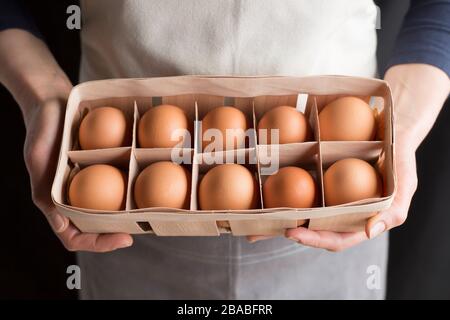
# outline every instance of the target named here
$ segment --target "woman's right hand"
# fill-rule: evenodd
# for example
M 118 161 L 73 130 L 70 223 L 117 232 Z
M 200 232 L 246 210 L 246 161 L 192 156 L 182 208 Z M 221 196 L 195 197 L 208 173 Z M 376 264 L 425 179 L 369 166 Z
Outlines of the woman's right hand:
M 25 162 L 30 176 L 32 195 L 33 200 L 36 205 L 44 214 L 52 228 L 63 244 L 65 248 L 71 251 L 82 251 L 105 252 L 130 246 L 133 241 L 132 237 L 127 234 L 95 234 L 81 233 L 68 219 L 57 212 L 56 208 L 51 199 L 51 188 L 57 164 L 64 119 L 65 101 L 57 98 L 52 98 L 39 104 L 32 109 L 25 119 L 26 128 L 27 132 L 24 149 Z
M 0 32 L 0 81 L 11 93 L 21 108 L 26 128 L 26 138 L 24 148 L 25 163 L 30 176 L 31 188 L 33 201 L 43 213 L 54 231 L 67 249 L 71 251 L 81 251 L 106 252 L 132 245 L 133 239 L 129 234 L 104 234 L 82 233 L 65 217 L 58 213 L 51 199 L 51 189 L 58 159 L 64 121 L 65 105 L 72 86 L 69 80 L 54 59 L 44 42 L 24 30 L 11 29 Z

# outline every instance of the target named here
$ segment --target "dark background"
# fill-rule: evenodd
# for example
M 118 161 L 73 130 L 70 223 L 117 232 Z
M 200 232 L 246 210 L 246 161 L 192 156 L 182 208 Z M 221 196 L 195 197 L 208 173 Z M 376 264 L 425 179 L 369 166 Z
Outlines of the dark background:
M 76 292 L 68 290 L 65 283 L 67 266 L 75 263 L 74 255 L 65 250 L 47 224 L 46 220 L 31 201 L 28 177 L 22 156 L 22 151 L 25 133 L 20 111 L 14 101 L 5 89 L 0 86 L 0 136 L 2 140 L 1 172 L 0 188 L 3 201 L 2 222 L 0 237 L 0 246 L 2 257 L 0 264 L 0 298 L 41 299 L 51 298 L 64 299 L 76 299 Z M 448 207 L 444 202 L 450 194 L 450 107 L 448 101 L 431 132 L 417 152 L 419 183 L 418 190 L 413 200 L 408 220 L 404 225 L 391 232 L 387 299 L 450 299 L 450 233 L 448 229 L 450 218 Z M 54 1 L 42 0 L 40 1 L 28 1 L 31 11 L 40 29 L 56 58 L 73 82 L 77 82 L 80 51 L 79 44 L 79 33 L 66 28 L 67 6 L 78 2 L 62 0 Z M 378 31 L 379 39 L 378 54 L 381 74 L 392 50 L 395 38 L 409 3 L 407 0 L 387 1 L 375 1 L 381 7 L 382 29 Z

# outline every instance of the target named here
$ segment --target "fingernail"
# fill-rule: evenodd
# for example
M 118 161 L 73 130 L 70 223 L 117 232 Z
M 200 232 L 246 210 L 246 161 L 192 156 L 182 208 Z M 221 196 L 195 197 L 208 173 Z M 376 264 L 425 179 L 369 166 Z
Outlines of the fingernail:
M 250 243 L 254 243 L 258 241 L 257 239 L 252 239 L 247 241 Z
M 130 239 L 129 239 L 125 241 L 120 245 L 119 244 L 118 248 L 124 248 L 129 247 L 131 246 L 133 241 Z
M 370 230 L 370 237 L 371 239 L 374 238 L 380 234 L 385 231 L 386 227 L 385 223 L 381 221 L 379 222 L 377 222 Z
M 297 242 L 300 241 L 296 238 L 292 237 L 288 237 L 288 239 L 293 241 Z
M 56 233 L 57 232 L 62 232 L 65 225 L 65 222 L 63 218 L 60 214 L 53 214 L 51 217 L 51 223 Z

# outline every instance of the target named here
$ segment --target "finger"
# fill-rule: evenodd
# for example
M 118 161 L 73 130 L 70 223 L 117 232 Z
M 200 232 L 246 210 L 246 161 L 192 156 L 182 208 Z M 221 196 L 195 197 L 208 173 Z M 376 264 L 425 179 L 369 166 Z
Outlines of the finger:
M 58 213 L 51 213 L 45 216 L 47 217 L 48 222 L 56 234 L 64 232 L 67 228 L 69 226 L 70 222 L 68 218 Z
M 66 230 L 58 235 L 66 248 L 70 251 L 78 251 L 101 252 L 107 252 L 131 246 L 133 242 L 131 235 L 123 233 L 109 234 L 81 233 L 76 227 L 71 224 L 70 223 Z
M 400 198 L 396 198 L 391 206 L 388 210 L 382 211 L 376 215 L 370 218 L 367 223 L 365 229 L 366 234 L 368 238 L 372 239 L 384 232 L 402 224 L 406 220 L 409 208 L 409 204 L 412 197 L 408 200 L 401 200 Z
M 417 177 L 415 173 L 415 163 L 412 159 L 409 164 L 404 162 L 398 167 L 401 168 L 398 173 L 399 181 L 400 181 L 396 195 L 390 208 L 381 212 L 377 215 L 369 219 L 366 225 L 366 233 L 369 238 L 374 238 L 383 232 L 391 229 L 404 223 L 408 214 L 410 204 L 417 187 Z
M 69 225 L 70 223 L 69 219 L 59 213 L 53 203 L 49 204 L 45 202 L 39 202 L 36 204 L 46 218 L 52 229 L 56 234 L 61 233 L 65 231 Z
M 257 241 L 270 239 L 276 237 L 274 236 L 247 236 L 247 240 L 251 243 L 257 242 Z
M 251 243 L 253 243 L 257 241 L 270 239 L 275 237 L 277 236 L 265 236 L 257 235 L 253 235 L 251 236 L 247 236 L 247 240 Z M 304 219 L 300 219 L 302 220 L 297 220 L 297 227 L 299 227 L 303 225 L 308 221 Z
M 331 251 L 340 251 L 346 249 L 359 243 L 367 239 L 366 233 L 362 231 L 360 232 L 342 233 L 327 231 L 315 231 L 302 227 L 286 230 L 286 237 L 294 241 L 296 241 L 304 245 L 317 248 L 322 248 Z
M 369 238 L 373 238 L 377 236 L 381 233 L 385 231 L 400 225 L 406 220 L 409 208 L 415 189 L 411 188 L 399 188 L 398 192 L 390 208 L 386 210 L 382 211 L 377 215 L 369 219 L 369 220 L 366 226 L 366 232 Z

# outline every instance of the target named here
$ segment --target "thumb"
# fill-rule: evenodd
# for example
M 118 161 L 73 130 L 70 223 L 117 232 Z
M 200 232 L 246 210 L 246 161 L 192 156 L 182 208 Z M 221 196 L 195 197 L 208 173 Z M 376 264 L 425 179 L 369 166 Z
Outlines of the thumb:
M 63 233 L 68 227 L 70 222 L 68 218 L 59 213 L 56 208 L 52 203 L 51 206 L 46 208 L 38 205 L 39 209 L 42 211 L 51 227 L 54 232 L 58 234 L 59 233 Z
M 55 211 L 45 216 L 46 217 L 50 225 L 55 233 L 62 233 L 66 230 L 69 225 L 69 219 L 54 210 Z
M 398 170 L 398 189 L 391 207 L 370 218 L 366 225 L 366 233 L 369 238 L 374 238 L 383 232 L 391 229 L 404 223 L 407 217 L 410 204 L 417 187 L 417 177 L 416 173 L 415 158 L 410 161 L 405 161 L 397 166 Z

